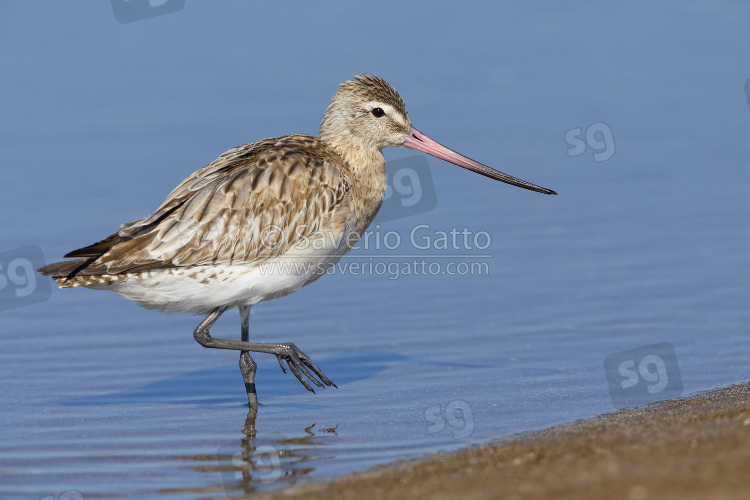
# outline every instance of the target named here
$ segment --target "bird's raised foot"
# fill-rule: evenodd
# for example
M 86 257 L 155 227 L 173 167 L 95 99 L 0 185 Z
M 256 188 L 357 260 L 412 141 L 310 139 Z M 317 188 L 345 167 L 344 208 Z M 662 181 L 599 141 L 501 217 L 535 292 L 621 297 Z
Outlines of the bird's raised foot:
M 328 379 L 309 357 L 300 350 L 292 343 L 286 343 L 282 344 L 276 344 L 273 352 L 277 357 L 277 359 L 283 372 L 286 373 L 286 367 L 283 365 L 285 360 L 288 367 L 295 376 L 302 384 L 306 389 L 314 393 L 314 390 L 303 376 L 303 374 L 318 387 L 331 386 L 338 388 L 332 381 Z M 317 377 L 313 376 L 313 372 Z

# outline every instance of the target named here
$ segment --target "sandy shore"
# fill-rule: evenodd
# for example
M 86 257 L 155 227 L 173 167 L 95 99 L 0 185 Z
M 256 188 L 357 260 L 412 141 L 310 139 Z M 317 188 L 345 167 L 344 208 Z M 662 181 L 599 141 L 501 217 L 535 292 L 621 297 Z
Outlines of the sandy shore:
M 622 411 L 537 432 L 514 436 L 502 442 L 344 476 L 327 482 L 298 485 L 290 489 L 258 496 L 267 499 L 312 498 L 363 499 L 397 499 L 401 498 L 462 499 L 551 499 L 745 499 L 750 498 L 750 383 L 712 391 L 689 398 L 670 401 L 643 409 Z

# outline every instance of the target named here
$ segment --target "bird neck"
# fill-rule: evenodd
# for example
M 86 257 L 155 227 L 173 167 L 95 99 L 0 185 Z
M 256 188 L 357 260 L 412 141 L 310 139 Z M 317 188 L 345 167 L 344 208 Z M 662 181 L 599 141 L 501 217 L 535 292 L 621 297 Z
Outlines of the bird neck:
M 362 180 L 367 179 L 373 176 L 381 176 L 385 179 L 385 159 L 380 149 L 364 144 L 348 130 L 341 130 L 334 133 L 328 133 L 324 130 L 321 130 L 319 138 L 336 152 L 344 161 L 346 165 L 353 175 Z
M 380 149 L 365 146 L 349 132 L 340 132 L 336 134 L 327 134 L 322 130 L 319 138 L 335 151 L 343 161 L 344 168 L 352 178 L 353 213 L 356 218 L 356 231 L 360 233 L 364 232 L 377 213 L 384 199 L 386 190 L 386 180 L 385 159 Z

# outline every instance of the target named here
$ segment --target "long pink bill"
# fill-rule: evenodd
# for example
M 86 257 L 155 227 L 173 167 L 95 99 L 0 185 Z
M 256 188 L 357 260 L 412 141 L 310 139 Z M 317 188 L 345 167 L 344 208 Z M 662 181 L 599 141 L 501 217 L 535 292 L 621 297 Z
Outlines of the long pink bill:
M 404 135 L 403 147 L 414 149 L 431 155 L 493 179 L 526 189 L 550 195 L 557 195 L 555 191 L 541 187 L 514 177 L 477 162 L 454 151 L 444 146 L 433 140 L 412 126 L 408 134 Z

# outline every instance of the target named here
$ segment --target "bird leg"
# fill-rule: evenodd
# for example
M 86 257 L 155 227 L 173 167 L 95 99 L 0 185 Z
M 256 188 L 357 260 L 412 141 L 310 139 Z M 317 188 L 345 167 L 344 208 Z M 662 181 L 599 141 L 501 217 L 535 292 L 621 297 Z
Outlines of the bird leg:
M 243 341 L 215 338 L 210 335 L 209 329 L 227 308 L 222 306 L 213 310 L 194 330 L 194 337 L 198 343 L 207 348 L 215 348 L 241 351 L 241 368 L 246 385 L 251 382 L 254 393 L 254 378 L 255 364 L 252 360 L 243 362 L 245 358 L 245 352 L 255 352 L 272 354 L 276 356 L 282 370 L 286 373 L 285 361 L 290 370 L 306 389 L 315 393 L 303 374 L 318 387 L 331 386 L 337 387 L 333 382 L 329 380 L 307 355 L 300 350 L 292 343 L 264 343 L 248 342 L 243 334 Z M 246 321 L 241 310 L 244 331 Z M 249 319 L 249 306 L 245 313 Z M 249 402 L 251 397 L 248 389 L 248 396 Z M 317 377 L 313 376 L 313 372 Z
M 249 351 L 241 351 L 240 355 L 239 364 L 245 386 L 248 399 L 248 404 L 251 411 L 257 413 L 258 407 L 257 393 L 255 387 L 255 374 L 257 369 L 257 365 L 250 355 Z M 241 340 L 248 343 L 249 337 L 249 325 L 250 305 L 241 305 L 239 310 L 241 321 Z

